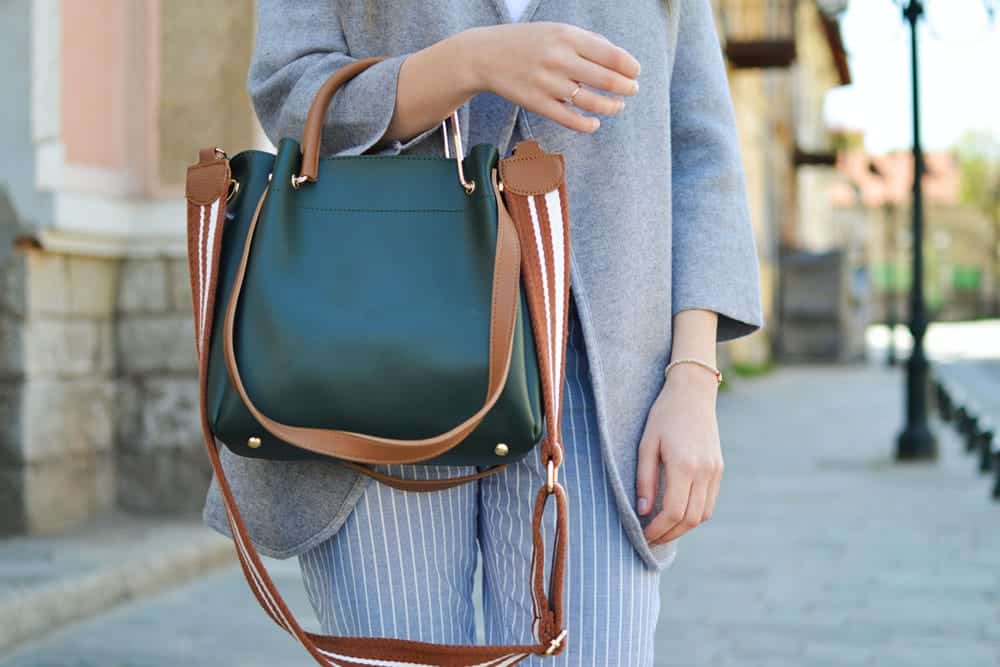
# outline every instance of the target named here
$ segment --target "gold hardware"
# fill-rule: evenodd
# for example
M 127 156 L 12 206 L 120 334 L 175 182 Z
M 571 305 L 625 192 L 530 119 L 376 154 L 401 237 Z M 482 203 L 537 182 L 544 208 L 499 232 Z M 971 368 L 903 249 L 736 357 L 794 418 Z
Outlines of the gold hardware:
M 226 200 L 228 202 L 236 196 L 239 191 L 240 187 L 240 183 L 235 179 L 231 179 L 230 184 L 229 191 L 227 195 Z
M 553 460 L 549 458 L 547 465 L 547 482 L 546 486 L 548 491 L 552 492 L 557 481 L 557 471 Z
M 293 175 L 291 178 L 291 184 L 294 189 L 299 189 L 302 184 L 308 181 L 308 177 L 302 176 L 297 176 Z
M 219 147 L 214 147 L 215 156 L 219 159 L 224 160 L 229 158 L 225 150 Z
M 451 113 L 450 118 L 452 122 L 452 139 L 455 145 L 455 156 L 459 180 L 467 195 L 471 195 L 475 190 L 476 184 L 474 180 L 466 180 L 463 167 L 464 150 L 461 138 L 461 133 L 457 109 Z M 442 133 L 444 140 L 444 153 L 446 158 L 451 158 L 447 132 L 447 118 L 442 124 Z
M 262 440 L 258 437 L 249 437 L 247 443 L 248 447 L 252 449 L 259 448 L 262 444 Z
M 546 655 L 551 655 L 559 646 L 568 633 L 568 630 L 564 628 L 557 636 L 550 641 L 550 646 L 545 652 Z
M 577 81 L 575 89 L 570 96 L 562 99 L 562 103 L 573 104 L 575 98 L 577 94 L 581 91 L 582 87 L 581 83 Z
M 716 378 L 717 384 L 721 385 L 723 381 L 723 376 L 721 371 L 714 366 L 701 360 L 692 358 L 684 358 L 680 359 L 677 359 L 669 363 L 664 370 L 664 377 L 667 377 L 672 368 L 680 364 L 691 364 L 699 366 L 711 372 Z
M 509 447 L 504 443 L 498 443 L 495 448 L 494 451 L 497 456 L 506 456 L 509 452 Z

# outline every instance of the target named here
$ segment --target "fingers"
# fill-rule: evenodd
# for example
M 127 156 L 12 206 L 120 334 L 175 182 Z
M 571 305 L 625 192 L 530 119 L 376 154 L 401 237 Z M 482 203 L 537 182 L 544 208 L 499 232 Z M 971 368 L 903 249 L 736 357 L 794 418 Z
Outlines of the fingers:
M 660 512 L 644 529 L 644 534 L 648 542 L 653 543 L 684 520 L 694 480 L 690 471 L 668 461 L 665 466 L 666 472 L 666 478 L 665 482 L 666 490 L 662 508 Z
M 599 118 L 585 116 L 575 111 L 571 107 L 556 99 L 547 97 L 538 100 L 530 106 L 526 106 L 529 110 L 544 116 L 572 130 L 591 133 L 597 130 L 600 125 Z
M 710 482 L 705 507 L 702 518 L 703 522 L 711 519 L 714 513 L 715 507 L 720 490 L 723 471 L 723 465 L 720 463 L 715 474 Z
M 656 545 L 663 544 L 681 536 L 702 523 L 705 505 L 707 501 L 710 485 L 708 480 L 701 480 L 692 485 L 683 518 L 661 536 L 654 540 L 651 544 Z
M 637 59 L 624 49 L 615 45 L 602 35 L 580 29 L 576 43 L 577 52 L 583 57 L 590 61 L 630 79 L 638 78 L 640 71 L 640 65 Z
M 601 95 L 585 88 L 581 88 L 572 101 L 573 106 L 585 111 L 597 114 L 609 116 L 616 114 L 624 109 L 625 103 L 621 98 L 617 98 Z
M 572 59 L 566 66 L 566 73 L 570 79 L 578 81 L 588 86 L 614 95 L 631 96 L 638 92 L 638 82 L 634 79 L 606 67 L 583 58 L 578 57 Z
M 542 79 L 541 83 L 546 93 L 558 103 L 563 106 L 571 113 L 580 116 L 580 110 L 602 115 L 612 115 L 620 112 L 624 107 L 624 102 L 619 98 L 614 98 L 599 94 L 582 86 L 574 95 L 577 82 L 558 75 L 549 75 Z M 572 96 L 571 105 L 567 100 Z M 589 117 L 586 122 L 594 122 Z M 561 122 L 557 117 L 553 119 Z
M 577 108 L 559 110 L 547 100 L 536 100 L 534 111 L 546 116 L 568 128 L 585 132 L 593 132 L 600 126 L 600 120 L 583 116 L 580 111 L 607 116 L 616 114 L 624 110 L 625 102 L 619 96 L 632 96 L 639 90 L 635 79 L 639 71 L 638 61 L 626 51 L 616 46 L 601 35 L 573 26 L 554 24 L 547 27 L 549 35 L 542 58 L 542 66 L 534 70 L 536 83 L 560 106 Z M 565 102 L 572 95 L 572 106 Z M 574 94 L 578 82 L 582 88 Z
M 637 456 L 637 473 L 636 482 L 637 510 L 639 515 L 645 515 L 651 510 L 658 486 L 660 465 L 659 443 L 658 438 L 651 435 L 644 435 L 639 446 Z
M 721 484 L 722 470 L 722 462 L 710 458 L 704 461 L 689 460 L 685 461 L 666 462 L 666 493 L 662 509 L 655 519 L 645 527 L 644 534 L 651 545 L 663 544 L 677 538 L 711 518 Z

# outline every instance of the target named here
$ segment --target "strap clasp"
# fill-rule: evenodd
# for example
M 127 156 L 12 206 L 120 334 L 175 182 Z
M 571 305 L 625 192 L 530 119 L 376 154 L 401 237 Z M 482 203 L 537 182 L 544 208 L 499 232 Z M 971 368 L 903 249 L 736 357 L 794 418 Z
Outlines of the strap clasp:
M 551 640 L 549 648 L 545 651 L 545 655 L 551 655 L 558 650 L 562 642 L 567 635 L 568 631 L 565 627 L 556 637 Z

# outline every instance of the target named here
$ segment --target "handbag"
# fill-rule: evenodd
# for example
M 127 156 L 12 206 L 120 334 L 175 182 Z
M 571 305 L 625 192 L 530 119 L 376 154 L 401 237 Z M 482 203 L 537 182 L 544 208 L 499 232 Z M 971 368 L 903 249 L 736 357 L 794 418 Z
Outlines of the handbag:
M 507 667 L 534 655 L 559 655 L 567 643 L 562 611 L 567 532 L 567 499 L 557 474 L 564 457 L 560 426 L 569 297 L 569 229 L 563 155 L 544 152 L 535 140 L 518 142 L 511 156 L 500 160 L 496 146 L 480 143 L 464 155 L 457 112 L 450 115 L 454 155 L 450 154 L 445 120 L 443 157 L 368 155 L 319 158 L 324 118 L 337 90 L 381 57 L 361 59 L 339 69 L 318 90 L 307 117 L 301 142 L 282 138 L 275 154 L 249 150 L 230 157 L 219 148 L 204 149 L 186 175 L 188 247 L 199 370 L 199 402 L 205 445 L 222 495 L 239 561 L 256 599 L 274 622 L 295 637 L 320 665 L 447 666 Z M 385 637 L 327 636 L 305 632 L 289 610 L 264 567 L 239 512 L 219 457 L 220 445 L 237 455 L 282 460 L 331 458 L 396 489 L 423 492 L 441 490 L 494 474 L 537 449 L 547 477 L 533 501 L 531 578 L 534 643 L 519 645 L 449 645 Z M 368 464 L 478 465 L 475 474 L 432 480 L 401 479 L 372 469 Z M 556 523 L 548 585 L 545 580 L 542 517 L 548 498 L 555 497 Z

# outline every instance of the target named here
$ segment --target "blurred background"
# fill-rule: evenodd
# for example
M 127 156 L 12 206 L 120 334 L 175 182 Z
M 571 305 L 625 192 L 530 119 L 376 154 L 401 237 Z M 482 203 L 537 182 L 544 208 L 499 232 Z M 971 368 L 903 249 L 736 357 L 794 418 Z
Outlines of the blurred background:
M 1000 1 L 984 0 L 714 0 L 738 122 L 760 262 L 767 329 L 720 348 L 728 378 L 718 408 L 728 472 L 715 519 L 683 539 L 676 564 L 663 575 L 657 666 L 1000 665 L 1000 451 L 993 430 L 1000 404 Z M 305 657 L 260 613 L 236 569 L 231 544 L 201 527 L 198 515 L 210 475 L 199 432 L 182 192 L 183 172 L 201 146 L 267 147 L 244 90 L 254 31 L 252 0 L 0 0 L 0 343 L 0 666 L 304 665 Z M 274 563 L 276 575 L 298 609 L 308 609 L 294 562 Z

